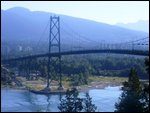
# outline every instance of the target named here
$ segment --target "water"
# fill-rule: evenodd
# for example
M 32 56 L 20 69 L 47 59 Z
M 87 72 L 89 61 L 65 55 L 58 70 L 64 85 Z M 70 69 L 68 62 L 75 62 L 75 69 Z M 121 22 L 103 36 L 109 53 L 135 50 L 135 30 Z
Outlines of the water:
M 59 105 L 60 101 L 60 95 L 50 95 L 48 96 L 44 95 L 40 95 L 34 94 L 30 92 L 21 90 L 12 90 L 2 89 L 1 92 L 1 111 L 13 112 L 18 111 L 23 111 L 30 112 L 35 111 L 33 112 L 40 111 L 49 111 L 53 112 L 55 111 L 59 111 L 57 107 Z M 118 101 L 118 97 L 121 95 L 120 86 L 116 86 L 118 87 L 107 87 L 104 89 L 93 89 L 88 91 L 90 96 L 91 97 L 92 97 L 93 102 L 97 107 L 97 111 L 106 112 L 104 111 L 111 112 L 115 110 L 115 108 L 114 104 Z M 80 97 L 84 97 L 86 93 L 82 92 L 78 95 L 80 95 Z

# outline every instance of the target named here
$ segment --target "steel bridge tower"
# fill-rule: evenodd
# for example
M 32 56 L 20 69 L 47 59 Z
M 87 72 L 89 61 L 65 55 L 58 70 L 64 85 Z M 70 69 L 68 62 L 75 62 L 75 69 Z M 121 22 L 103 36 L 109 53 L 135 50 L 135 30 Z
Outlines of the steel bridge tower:
M 62 85 L 62 81 L 61 66 L 61 55 L 60 55 L 61 50 L 60 35 L 60 20 L 59 16 L 50 16 L 50 24 L 49 39 L 49 49 L 48 53 L 56 52 L 60 54 L 59 55 L 60 56 L 56 57 L 56 61 L 54 62 L 58 61 L 58 65 L 59 65 L 58 67 L 59 71 L 58 69 L 59 79 L 59 85 L 58 89 L 61 90 L 63 89 Z M 51 73 L 52 75 L 51 70 L 51 66 L 50 66 L 52 62 L 51 63 L 52 59 L 49 55 L 48 57 L 48 73 L 47 84 L 47 88 L 48 88 L 50 87 L 50 83 Z

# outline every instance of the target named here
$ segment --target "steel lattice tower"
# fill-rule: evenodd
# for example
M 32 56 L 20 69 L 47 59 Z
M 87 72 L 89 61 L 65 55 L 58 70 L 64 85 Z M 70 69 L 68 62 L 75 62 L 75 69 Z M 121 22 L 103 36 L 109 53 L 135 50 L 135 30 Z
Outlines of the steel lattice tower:
M 59 57 L 58 55 L 57 60 L 59 65 L 58 69 L 59 67 L 59 88 L 57 89 L 63 89 L 62 86 L 62 82 L 61 67 L 61 57 L 60 53 L 61 51 L 60 36 L 60 20 L 59 16 L 51 16 L 50 19 L 50 26 L 49 41 L 49 51 L 47 52 L 52 53 L 54 51 L 59 53 Z M 49 55 L 48 60 L 48 76 L 47 83 L 47 87 L 48 89 L 50 85 L 49 81 L 51 76 L 51 68 L 50 70 L 51 66 L 50 68 L 51 62 L 51 58 Z

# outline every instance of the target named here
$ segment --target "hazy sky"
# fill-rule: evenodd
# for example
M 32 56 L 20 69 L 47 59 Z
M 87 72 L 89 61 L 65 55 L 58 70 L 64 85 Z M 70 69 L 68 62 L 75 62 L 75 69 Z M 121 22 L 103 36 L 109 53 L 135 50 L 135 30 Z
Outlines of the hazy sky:
M 129 23 L 136 22 L 139 20 L 149 20 L 149 1 L 119 1 L 121 2 L 115 1 L 1 1 L 1 8 L 4 10 L 14 7 L 24 7 L 29 9 L 32 11 L 41 11 L 52 12 L 58 14 L 62 14 L 70 16 L 78 17 L 106 23 L 111 24 L 115 24 L 119 22 L 124 23 Z

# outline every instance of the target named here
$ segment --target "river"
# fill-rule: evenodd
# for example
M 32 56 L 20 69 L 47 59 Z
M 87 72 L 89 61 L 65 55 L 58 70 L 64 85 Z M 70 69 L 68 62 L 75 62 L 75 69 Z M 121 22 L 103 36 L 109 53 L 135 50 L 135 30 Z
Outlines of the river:
M 50 95 L 48 96 L 44 95 L 40 95 L 34 94 L 25 90 L 4 89 L 3 89 L 1 89 L 1 111 L 4 112 L 22 112 L 20 111 L 26 112 L 30 112 L 47 111 L 52 112 L 59 111 L 57 107 L 59 105 L 60 101 L 60 95 Z M 109 86 L 103 89 L 93 89 L 88 91 L 90 96 L 91 98 L 92 96 L 92 101 L 97 107 L 97 111 L 104 112 L 113 112 L 115 109 L 115 102 L 117 102 L 120 95 L 122 91 L 120 90 L 120 86 L 112 87 Z M 80 97 L 84 97 L 85 95 L 85 93 L 84 92 L 80 92 L 79 95 Z M 64 98 L 64 97 L 65 96 L 61 97 Z

